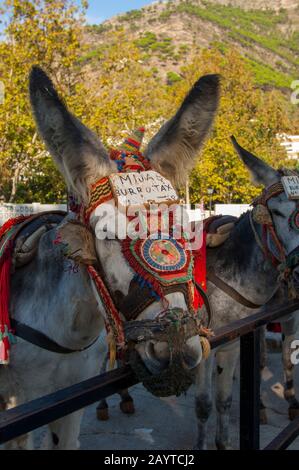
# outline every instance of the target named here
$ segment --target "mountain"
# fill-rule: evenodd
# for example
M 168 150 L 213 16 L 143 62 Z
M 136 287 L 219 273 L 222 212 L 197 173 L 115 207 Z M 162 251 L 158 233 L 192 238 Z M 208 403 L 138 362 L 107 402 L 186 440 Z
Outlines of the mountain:
M 244 0 L 211 0 L 212 3 L 217 3 L 221 5 L 231 5 L 235 7 L 240 7 L 246 9 L 269 9 L 269 0 L 247 0 L 245 3 Z M 274 10 L 278 10 L 282 8 L 288 9 L 290 10 L 295 9 L 298 5 L 298 1 L 290 0 L 271 0 L 271 8 Z
M 299 1 L 289 0 L 272 0 L 269 9 L 269 1 L 261 0 L 197 0 L 174 0 L 165 2 L 156 2 L 139 10 L 133 10 L 125 14 L 114 17 L 101 24 L 87 27 L 83 42 L 88 48 L 81 61 L 91 64 L 93 69 L 97 68 L 98 53 L 109 40 L 110 33 L 114 30 L 124 29 L 128 35 L 143 52 L 145 66 L 153 70 L 156 68 L 164 70 L 164 78 L 170 81 L 179 80 L 182 66 L 196 50 L 213 45 L 219 48 L 236 47 L 246 59 L 248 65 L 254 72 L 257 85 L 289 89 L 291 81 L 298 79 L 299 53 Z

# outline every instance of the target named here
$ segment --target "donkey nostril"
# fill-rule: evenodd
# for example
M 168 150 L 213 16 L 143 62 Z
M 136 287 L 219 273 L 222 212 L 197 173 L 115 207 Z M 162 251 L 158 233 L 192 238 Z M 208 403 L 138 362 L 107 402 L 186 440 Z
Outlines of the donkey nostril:
M 158 342 L 156 343 L 152 343 L 154 357 L 160 362 L 164 364 L 168 363 L 169 362 L 169 358 L 170 356 L 168 343 L 164 342 Z
M 147 345 L 146 346 L 146 353 L 148 358 L 153 361 L 162 366 L 168 365 L 169 361 L 169 355 L 170 357 L 168 345 L 166 342 L 159 342 L 149 341 Z

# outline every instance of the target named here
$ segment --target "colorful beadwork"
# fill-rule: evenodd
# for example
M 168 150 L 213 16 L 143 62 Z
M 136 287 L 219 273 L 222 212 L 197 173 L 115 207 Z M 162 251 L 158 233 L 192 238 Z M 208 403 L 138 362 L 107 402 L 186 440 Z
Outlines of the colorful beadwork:
M 91 187 L 90 200 L 88 208 L 86 208 L 85 213 L 85 221 L 88 221 L 92 212 L 101 204 L 113 199 L 113 195 L 109 179 L 108 177 L 104 177 L 93 185 Z
M 148 282 L 153 290 L 161 299 L 163 296 L 163 286 L 192 282 L 193 259 L 189 250 L 187 249 L 185 240 L 179 240 L 171 239 L 163 240 L 160 234 L 160 239 L 154 240 L 149 239 L 143 240 L 138 239 L 136 240 L 127 239 L 122 242 L 122 251 L 129 264 L 137 275 L 139 280 Z
M 140 149 L 142 142 L 145 130 L 143 127 L 133 131 L 132 135 L 128 136 L 120 147 L 120 149 L 111 149 L 110 156 L 111 160 L 115 161 L 119 172 L 142 171 L 151 169 L 150 161 L 140 152 Z
M 289 224 L 291 228 L 297 231 L 299 231 L 299 208 L 297 207 L 293 213 L 291 215 L 289 219 Z
M 143 243 L 141 252 L 144 260 L 150 267 L 158 271 L 176 271 L 181 269 L 185 266 L 186 262 L 186 253 L 181 245 L 180 245 L 174 240 L 152 240 L 148 239 Z
M 150 161 L 143 156 L 139 151 L 131 152 L 122 151 L 115 149 L 111 149 L 110 156 L 111 160 L 116 161 L 118 172 L 122 172 L 143 171 L 151 169 Z
M 132 132 L 132 134 L 126 138 L 124 142 L 121 146 L 120 148 L 126 152 L 133 152 L 137 150 L 138 151 L 140 150 L 144 135 L 145 129 L 144 127 L 140 127 Z

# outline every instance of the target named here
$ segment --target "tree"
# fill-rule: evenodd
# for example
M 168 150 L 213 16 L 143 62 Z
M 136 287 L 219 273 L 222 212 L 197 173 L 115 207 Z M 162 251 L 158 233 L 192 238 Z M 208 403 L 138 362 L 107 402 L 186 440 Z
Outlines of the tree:
M 8 19 L 3 40 L 0 44 L 0 79 L 5 85 L 5 97 L 4 104 L 0 105 L 0 155 L 2 170 L 0 177 L 0 191 L 6 201 L 13 202 L 33 201 L 40 197 L 40 202 L 45 202 L 65 199 L 65 186 L 43 145 L 37 137 L 35 125 L 31 113 L 28 96 L 28 75 L 33 64 L 38 64 L 45 68 L 55 80 L 56 84 L 69 95 L 73 94 L 79 75 L 79 69 L 74 66 L 81 53 L 80 41 L 83 25 L 83 15 L 87 5 L 85 0 L 78 7 L 73 0 L 5 0 L 3 12 L 7 15 Z
M 146 67 L 143 61 L 143 55 L 131 39 L 127 37 L 127 33 L 121 30 L 109 33 L 109 42 L 101 45 L 97 49 L 86 54 L 86 59 L 82 58 L 83 70 L 88 87 L 83 94 L 84 83 L 77 90 L 77 97 L 73 103 L 69 102 L 78 115 L 84 118 L 84 122 L 97 132 L 108 147 L 122 141 L 123 137 L 131 130 L 139 126 L 145 126 L 147 130 L 147 138 L 155 132 L 162 121 L 166 119 L 171 105 L 166 87 L 154 73 Z M 92 60 L 87 59 L 91 56 Z
M 254 78 L 245 61 L 239 53 L 233 49 L 223 52 L 215 48 L 211 48 L 203 51 L 195 57 L 191 63 L 181 70 L 185 80 L 176 86 L 176 97 L 175 101 L 179 102 L 189 88 L 201 74 L 210 73 L 219 73 L 222 78 L 221 102 L 218 115 L 210 138 L 207 142 L 190 179 L 191 202 L 195 203 L 203 199 L 207 203 L 209 199 L 206 191 L 210 187 L 214 189 L 213 201 L 224 203 L 250 203 L 260 190 L 254 187 L 250 181 L 248 172 L 237 156 L 230 141 L 230 136 L 234 135 L 244 147 L 255 153 L 276 168 L 291 164 L 277 138 L 278 133 L 295 131 L 290 117 L 285 99 L 279 91 L 275 90 L 268 92 L 254 86 Z

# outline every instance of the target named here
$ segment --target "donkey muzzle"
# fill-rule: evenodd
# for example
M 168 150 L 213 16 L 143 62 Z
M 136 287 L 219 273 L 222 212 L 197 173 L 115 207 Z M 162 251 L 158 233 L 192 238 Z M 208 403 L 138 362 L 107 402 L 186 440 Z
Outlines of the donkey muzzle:
M 172 352 L 167 342 L 148 341 L 146 342 L 143 350 L 137 348 L 138 352 L 142 356 L 146 366 L 154 374 L 160 372 L 169 366 L 172 358 Z M 200 363 L 202 356 L 202 350 L 199 338 L 197 335 L 187 340 L 181 351 L 181 356 L 182 366 L 188 369 L 193 369 Z
M 200 362 L 202 358 L 202 349 L 200 339 L 198 335 L 199 327 L 197 322 L 194 316 L 179 309 L 168 310 L 163 316 L 163 319 L 129 322 L 125 325 L 125 333 L 127 342 L 134 344 L 134 348 L 138 353 L 147 369 L 153 374 L 158 374 L 170 366 L 175 361 L 181 364 L 182 367 L 189 370 L 195 368 Z

